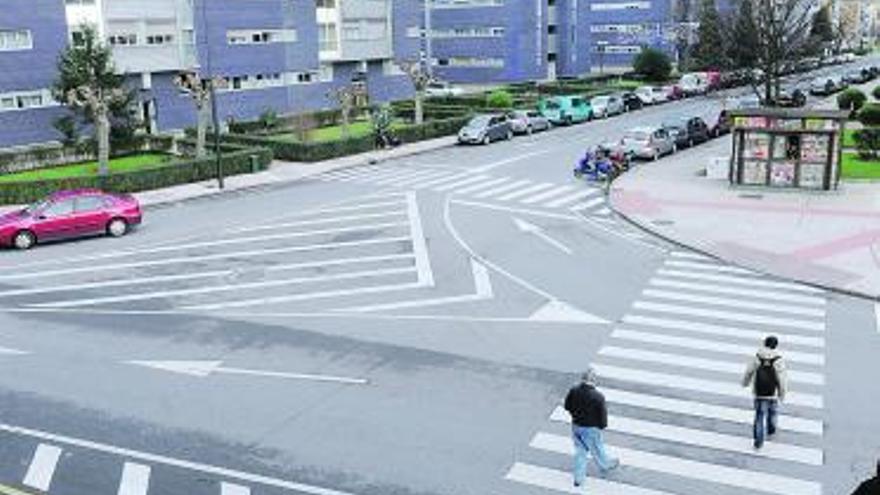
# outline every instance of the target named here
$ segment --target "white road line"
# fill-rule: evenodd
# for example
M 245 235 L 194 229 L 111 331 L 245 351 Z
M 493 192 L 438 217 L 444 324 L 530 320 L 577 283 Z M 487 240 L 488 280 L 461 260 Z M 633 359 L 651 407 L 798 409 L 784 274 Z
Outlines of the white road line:
M 502 177 L 491 180 L 483 182 L 455 191 L 454 190 L 454 194 L 468 194 L 472 193 L 495 186 L 502 183 L 506 183 L 512 179 L 506 177 Z
M 148 300 L 164 298 L 172 298 L 254 289 L 281 287 L 300 284 L 317 283 L 329 281 L 350 280 L 362 278 L 369 278 L 400 274 L 411 273 L 417 270 L 413 267 L 371 270 L 338 274 L 277 280 L 193 288 L 139 293 L 83 299 L 65 300 L 33 304 L 29 307 L 46 308 L 66 308 Z
M 468 173 L 451 173 L 443 177 L 436 179 L 430 179 L 423 181 L 419 181 L 408 185 L 408 187 L 419 189 L 435 187 L 450 182 L 452 182 L 463 179 L 472 175 Z
M 580 211 L 588 209 L 597 206 L 601 204 L 605 201 L 605 197 L 597 197 L 585 202 L 576 205 L 570 208 L 573 211 Z
M 698 253 L 686 251 L 675 251 L 669 254 L 675 258 L 687 259 L 705 261 L 712 261 L 712 258 Z
M 580 219 L 576 216 L 568 214 L 547 212 L 546 211 L 520 208 L 502 205 L 457 199 L 453 199 L 450 203 L 469 206 L 513 213 L 517 213 L 542 217 L 573 221 Z
M 755 413 L 753 409 L 742 409 L 699 402 L 626 391 L 602 386 L 602 391 L 607 401 L 613 403 L 689 416 L 693 416 L 748 425 L 753 425 Z M 821 436 L 823 432 L 823 421 L 796 417 L 789 414 L 783 414 L 779 419 L 779 427 L 784 430 Z M 570 414 L 561 406 L 557 406 L 550 417 L 550 421 L 570 423 Z
M 598 363 L 593 365 L 600 375 L 625 381 L 660 387 L 666 387 L 678 389 L 739 398 L 745 401 L 751 398 L 751 394 L 749 390 L 732 381 L 718 381 L 693 378 L 689 376 L 654 372 Z M 786 402 L 790 404 L 822 409 L 824 401 L 821 395 L 798 392 L 791 392 L 786 397 Z
M 806 330 L 821 332 L 825 330 L 824 322 L 807 321 L 747 314 L 746 313 L 704 309 L 670 304 L 636 301 L 632 307 L 642 310 L 714 318 L 751 323 L 782 326 Z
M 509 183 L 480 193 L 475 195 L 475 197 L 483 199 L 515 189 L 533 183 L 529 180 L 519 180 L 512 183 Z
M 275 254 L 283 254 L 295 252 L 304 252 L 328 249 L 337 249 L 349 247 L 406 242 L 411 240 L 409 236 L 369 239 L 356 241 L 314 244 L 281 248 L 271 248 L 255 250 L 230 252 L 198 256 L 171 258 L 156 260 L 121 263 L 102 265 L 102 270 L 137 268 L 178 264 L 241 257 L 252 257 Z M 96 268 L 90 266 L 25 273 L 6 276 L 6 279 L 21 279 L 93 272 Z
M 373 172 L 364 171 L 349 178 L 352 180 L 362 182 L 376 183 L 378 180 L 401 177 L 402 174 L 412 173 L 412 171 L 397 167 L 393 167 L 384 170 L 380 170 Z
M 293 222 L 285 222 L 276 224 L 264 225 L 227 230 L 222 233 L 229 234 L 236 234 L 267 230 L 278 230 L 291 227 L 300 227 L 354 221 L 358 222 L 363 220 L 396 217 L 402 217 L 406 214 L 404 210 L 387 212 L 356 215 L 350 215 Z M 145 250 L 133 250 L 124 253 L 126 254 L 139 254 L 151 252 L 149 248 Z M 389 204 L 395 206 L 401 206 L 401 203 L 397 202 Z
M 756 346 L 752 346 L 733 344 L 711 340 L 672 336 L 664 334 L 658 334 L 619 328 L 612 331 L 611 338 L 626 340 L 645 343 L 665 345 L 697 350 L 731 354 L 742 357 L 753 356 L 756 351 Z M 820 354 L 808 353 L 789 350 L 784 350 L 785 361 L 821 366 L 825 364 L 824 356 Z
M 647 362 L 675 367 L 691 368 L 732 374 L 740 376 L 745 371 L 746 359 L 736 363 L 661 352 L 613 346 L 605 346 L 597 353 L 602 356 L 619 358 L 629 360 Z M 787 374 L 790 381 L 800 383 L 820 386 L 825 384 L 824 374 L 788 369 Z
M 248 487 L 231 483 L 225 482 L 221 482 L 221 495 L 251 495 L 251 491 Z
M 880 303 L 875 303 L 874 306 L 876 329 L 879 334 L 880 332 Z
M 686 261 L 676 260 L 666 260 L 664 264 L 667 266 L 675 268 L 690 268 L 700 270 L 712 271 L 726 273 L 730 273 L 746 275 L 758 275 L 756 272 L 741 268 L 717 263 L 712 260 L 705 262 Z
M 511 192 L 495 198 L 500 201 L 506 201 L 511 200 L 553 187 L 556 185 L 552 183 L 541 183 L 539 184 L 535 184 L 525 188 Z
M 42 440 L 78 447 L 156 464 L 160 464 L 199 472 L 225 478 L 290 490 L 300 491 L 312 495 L 354 495 L 350 493 L 258 475 L 250 473 L 148 453 L 76 438 L 5 424 L 0 424 L 0 431 L 5 431 L 17 435 L 21 435 Z
M 794 283 L 765 280 L 759 278 L 741 277 L 729 275 L 717 275 L 708 273 L 663 269 L 659 269 L 656 274 L 659 275 L 727 283 L 742 285 L 753 287 L 775 288 L 815 294 L 820 294 L 824 291 L 808 286 Z
M 63 450 L 58 447 L 41 443 L 37 447 L 33 457 L 22 482 L 23 485 L 45 492 L 49 491 L 53 476 L 62 451 Z
M 490 178 L 490 176 L 482 175 L 477 175 L 469 178 L 454 182 L 445 184 L 441 186 L 436 187 L 432 188 L 436 191 L 447 191 L 453 189 L 457 187 L 464 186 L 485 180 Z
M 609 215 L 611 214 L 611 210 L 609 208 L 605 207 L 602 208 L 594 212 L 594 214 L 599 215 Z
M 524 204 L 532 204 L 549 199 L 555 196 L 566 193 L 574 188 L 574 186 L 560 186 L 553 189 L 522 199 L 520 202 Z
M 620 459 L 621 465 L 696 480 L 778 495 L 822 495 L 822 487 L 821 483 L 757 471 L 695 461 L 667 455 L 652 453 L 607 444 L 609 454 Z M 572 456 L 573 446 L 569 437 L 540 432 L 535 435 L 530 443 L 531 448 Z
M 700 291 L 712 292 L 722 294 L 734 295 L 752 297 L 782 301 L 816 305 L 823 306 L 827 303 L 824 297 L 795 294 L 784 292 L 739 288 L 719 285 L 680 281 L 660 278 L 652 278 L 649 283 L 654 286 Z
M 629 324 L 654 327 L 710 335 L 715 335 L 747 340 L 757 343 L 763 340 L 770 333 L 751 329 L 695 322 L 684 320 L 638 315 L 625 315 L 621 321 Z M 825 346 L 825 339 L 821 337 L 805 336 L 774 332 L 772 333 L 780 338 L 783 348 L 787 345 L 796 345 L 820 348 Z
M 428 171 L 415 169 L 417 170 L 398 170 L 395 174 L 375 179 L 369 179 L 369 182 L 382 185 L 394 185 L 399 181 L 404 181 L 410 179 L 416 179 L 425 177 L 425 175 L 436 175 L 436 171 Z
M 421 220 L 417 198 L 415 192 L 409 192 L 407 195 L 407 209 L 410 226 L 410 233 L 412 240 L 412 246 L 415 257 L 415 264 L 418 275 L 418 282 L 426 287 L 433 287 L 435 283 Z
M 379 170 L 385 168 L 385 166 L 377 165 L 372 166 L 349 168 L 323 173 L 318 177 L 322 179 L 326 178 L 330 180 L 343 180 L 355 178 L 369 172 Z
M 577 494 L 592 493 L 604 495 L 672 495 L 672 494 L 615 482 L 594 477 L 587 477 L 580 488 L 573 487 L 571 473 L 520 462 L 516 462 L 505 475 L 505 479 L 512 481 L 564 493 Z
M 124 464 L 118 491 L 116 495 L 147 495 L 149 487 L 149 483 L 151 468 L 146 465 L 129 462 L 125 462 Z
M 550 150 L 542 150 L 528 153 L 518 154 L 509 158 L 504 159 L 474 168 L 473 171 L 479 173 L 485 172 L 508 164 L 524 160 L 536 156 L 548 153 Z
M 428 170 L 412 176 L 407 177 L 403 179 L 398 179 L 386 182 L 385 185 L 402 186 L 423 180 L 432 180 L 448 174 L 448 171 Z
M 560 207 L 578 201 L 583 200 L 600 192 L 600 190 L 596 188 L 590 188 L 586 189 L 582 189 L 576 193 L 551 201 L 544 205 L 547 207 Z
M 744 310 L 748 309 L 791 314 L 798 316 L 824 318 L 826 313 L 824 308 L 785 305 L 780 303 L 762 303 L 744 300 L 741 298 L 735 299 L 723 297 L 695 295 L 691 293 L 679 292 L 657 289 L 646 289 L 641 293 L 647 297 L 672 300 L 674 301 L 732 307 Z

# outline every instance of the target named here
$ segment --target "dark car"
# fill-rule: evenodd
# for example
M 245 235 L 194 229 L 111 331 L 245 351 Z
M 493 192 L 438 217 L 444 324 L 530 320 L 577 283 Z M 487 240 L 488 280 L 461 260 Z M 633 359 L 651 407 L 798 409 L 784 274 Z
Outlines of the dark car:
M 854 84 L 861 84 L 870 81 L 870 73 L 861 69 L 854 69 L 849 71 L 844 74 L 844 79 L 847 83 Z
M 641 109 L 644 105 L 641 99 L 635 93 L 631 92 L 623 92 L 620 96 L 624 104 L 625 111 L 631 111 Z
M 802 107 L 806 105 L 807 96 L 803 90 L 796 88 L 793 89 L 789 88 L 784 88 L 780 90 L 775 103 L 778 107 Z
M 458 142 L 461 144 L 465 143 L 486 144 L 499 140 L 508 140 L 513 138 L 513 130 L 510 123 L 505 115 L 497 114 L 485 114 L 473 117 L 458 133 Z
M 710 131 L 705 121 L 699 117 L 694 117 L 690 118 L 685 118 L 664 124 L 664 127 L 673 139 L 679 149 L 693 146 L 708 141 L 710 136 Z

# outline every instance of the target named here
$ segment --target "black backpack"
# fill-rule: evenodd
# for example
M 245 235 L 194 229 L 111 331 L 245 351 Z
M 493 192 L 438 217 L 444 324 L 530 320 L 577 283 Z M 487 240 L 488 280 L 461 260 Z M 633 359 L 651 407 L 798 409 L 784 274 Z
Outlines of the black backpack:
M 777 356 L 769 359 L 758 357 L 759 363 L 755 376 L 755 394 L 759 397 L 770 397 L 775 396 L 779 385 L 779 382 L 775 366 L 775 362 L 781 357 Z

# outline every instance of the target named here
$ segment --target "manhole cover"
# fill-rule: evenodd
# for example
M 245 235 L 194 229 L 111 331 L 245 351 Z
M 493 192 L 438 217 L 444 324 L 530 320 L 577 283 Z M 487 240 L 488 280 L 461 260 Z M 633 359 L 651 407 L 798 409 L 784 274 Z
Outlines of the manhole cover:
M 651 223 L 655 225 L 662 226 L 666 226 L 673 225 L 674 221 L 666 219 L 659 219 L 657 220 L 653 220 Z
M 739 197 L 745 199 L 763 199 L 763 194 L 753 193 L 742 193 L 744 194 L 739 194 Z

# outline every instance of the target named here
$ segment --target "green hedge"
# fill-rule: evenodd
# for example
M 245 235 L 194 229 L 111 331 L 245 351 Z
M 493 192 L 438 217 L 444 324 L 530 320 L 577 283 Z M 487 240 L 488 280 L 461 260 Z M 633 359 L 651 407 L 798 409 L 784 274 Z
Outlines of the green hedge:
M 11 173 L 55 166 L 61 166 L 94 158 L 93 154 L 82 147 L 66 147 L 60 144 L 47 144 L 9 151 L 0 151 L 0 174 Z M 127 155 L 141 151 L 154 151 L 169 152 L 173 146 L 173 136 L 136 136 L 127 148 L 113 148 L 113 157 Z
M 0 204 L 18 204 L 31 203 L 52 193 L 60 190 L 86 188 L 98 188 L 109 192 L 126 193 L 143 191 L 208 180 L 216 177 L 216 163 L 214 158 L 209 156 L 205 158 L 170 162 L 158 167 L 130 172 L 111 174 L 104 176 L 49 180 L 0 183 Z M 228 147 L 235 150 L 222 156 L 223 173 L 228 176 L 252 173 L 251 156 L 255 156 L 258 171 L 267 169 L 272 160 L 272 151 L 267 148 Z

